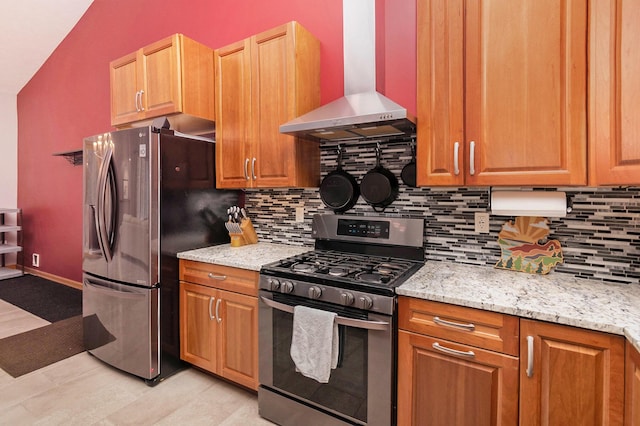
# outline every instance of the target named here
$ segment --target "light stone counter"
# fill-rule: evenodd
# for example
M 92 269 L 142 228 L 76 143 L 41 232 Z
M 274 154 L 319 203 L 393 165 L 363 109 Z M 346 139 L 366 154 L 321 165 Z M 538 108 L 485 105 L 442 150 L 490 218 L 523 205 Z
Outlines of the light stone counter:
M 260 271 L 260 269 L 263 265 L 312 250 L 312 247 L 302 246 L 297 246 L 260 242 L 259 243 L 237 247 L 232 247 L 228 244 L 208 247 L 178 253 L 177 258 L 239 268 L 256 271 Z
M 397 294 L 481 309 L 600 331 L 623 335 L 640 351 L 640 284 L 615 284 L 577 278 L 564 274 L 551 272 L 547 275 L 537 275 L 497 269 L 490 267 L 431 261 L 427 261 L 421 269 L 396 289 Z

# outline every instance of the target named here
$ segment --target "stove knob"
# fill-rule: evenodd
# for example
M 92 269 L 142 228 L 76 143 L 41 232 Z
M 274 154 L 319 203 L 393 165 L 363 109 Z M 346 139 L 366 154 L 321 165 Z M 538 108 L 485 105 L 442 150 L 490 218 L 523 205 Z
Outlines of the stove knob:
M 308 292 L 309 298 L 313 299 L 317 299 L 321 297 L 322 291 L 319 287 L 315 286 L 313 286 L 309 288 Z
M 270 290 L 275 291 L 279 290 L 280 286 L 280 281 L 277 279 L 271 279 L 271 277 L 268 281 L 269 286 Z
M 360 308 L 365 309 L 371 309 L 373 303 L 372 299 L 368 296 L 361 296 L 358 301 L 359 301 Z
M 344 306 L 348 306 L 353 304 L 354 302 L 354 296 L 352 293 L 346 292 L 341 294 L 341 301 Z
M 292 293 L 294 288 L 294 284 L 290 281 L 285 281 L 281 283 L 280 292 L 283 293 Z

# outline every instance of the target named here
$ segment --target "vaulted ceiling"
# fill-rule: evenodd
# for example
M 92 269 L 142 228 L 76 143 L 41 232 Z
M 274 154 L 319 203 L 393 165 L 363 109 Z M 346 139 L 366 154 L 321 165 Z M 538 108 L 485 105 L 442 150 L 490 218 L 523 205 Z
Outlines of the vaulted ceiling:
M 2 0 L 0 4 L 0 94 L 17 94 L 33 76 L 83 15 L 93 0 Z

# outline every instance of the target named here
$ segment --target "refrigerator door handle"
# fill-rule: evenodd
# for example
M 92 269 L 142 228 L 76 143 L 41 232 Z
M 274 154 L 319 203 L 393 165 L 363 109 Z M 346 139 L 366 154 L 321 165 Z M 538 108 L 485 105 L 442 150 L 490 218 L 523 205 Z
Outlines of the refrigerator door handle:
M 96 217 L 96 222 L 99 244 L 104 257 L 108 262 L 112 260 L 113 256 L 113 247 L 115 235 L 116 204 L 114 200 L 116 193 L 116 185 L 112 159 L 113 153 L 112 149 L 108 148 L 105 154 L 98 176 L 98 188 L 97 207 L 95 211 Z M 107 228 L 107 209 L 109 214 L 109 225 Z

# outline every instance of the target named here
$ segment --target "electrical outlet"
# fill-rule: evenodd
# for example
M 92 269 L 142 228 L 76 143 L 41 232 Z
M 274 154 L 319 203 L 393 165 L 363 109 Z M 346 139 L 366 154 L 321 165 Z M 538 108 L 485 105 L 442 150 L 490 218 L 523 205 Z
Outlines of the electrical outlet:
M 36 253 L 33 253 L 32 256 L 32 266 L 35 267 L 39 267 L 40 255 Z
M 300 206 L 302 207 L 296 207 L 295 210 L 295 221 L 296 223 L 300 223 L 304 222 L 304 207 Z
M 475 212 L 475 233 L 489 233 L 489 217 L 490 217 L 489 213 L 481 212 Z

